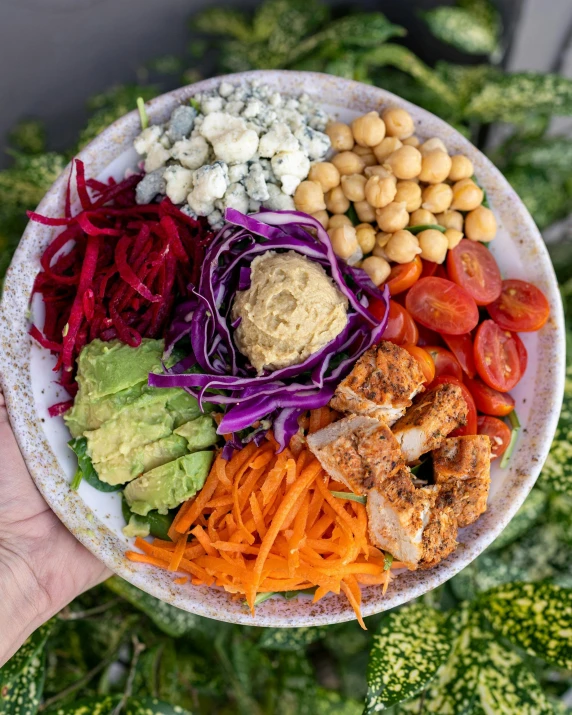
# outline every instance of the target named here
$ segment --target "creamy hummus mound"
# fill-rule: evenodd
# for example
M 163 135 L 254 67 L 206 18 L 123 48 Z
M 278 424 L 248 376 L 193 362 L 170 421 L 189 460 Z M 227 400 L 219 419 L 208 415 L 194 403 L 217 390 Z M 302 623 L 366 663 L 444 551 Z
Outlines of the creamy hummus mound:
M 320 265 L 293 251 L 280 254 L 270 251 L 255 258 L 251 265 L 251 285 L 247 290 L 237 292 L 232 310 L 232 322 L 240 317 L 241 321 L 235 332 L 235 341 L 238 348 L 248 359 L 260 374 L 264 368 L 276 369 L 300 363 L 338 336 L 347 324 L 347 300 L 337 288 Z

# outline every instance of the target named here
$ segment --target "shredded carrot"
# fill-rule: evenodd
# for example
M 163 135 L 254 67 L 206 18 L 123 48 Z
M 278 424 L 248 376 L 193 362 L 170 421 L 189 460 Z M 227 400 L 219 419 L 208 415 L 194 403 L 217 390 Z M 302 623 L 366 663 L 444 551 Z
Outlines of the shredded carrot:
M 182 576 L 184 577 L 179 577 L 174 579 L 174 583 L 179 585 L 183 585 L 187 583 L 189 579 L 188 576 Z
M 201 492 L 182 505 L 169 531 L 170 541 L 136 539 L 135 545 L 141 553 L 129 550 L 126 557 L 132 561 L 186 574 L 174 582 L 222 587 L 235 598 L 245 599 L 253 612 L 256 594 L 277 591 L 293 591 L 315 588 L 314 603 L 329 594 L 345 594 L 362 626 L 360 585 L 386 589 L 391 579 L 391 571 L 385 569 L 384 553 L 370 543 L 367 527 L 367 512 L 363 504 L 333 498 L 331 491 L 347 491 L 346 487 L 328 476 L 306 446 L 304 434 L 300 432 L 292 441 L 289 448 L 277 453 L 278 445 L 270 431 L 260 446 L 250 443 L 227 461 L 217 456 Z M 333 422 L 340 416 L 328 406 L 311 412 L 299 420 L 304 433 L 315 431 Z M 403 564 L 393 561 L 391 568 L 402 568 Z M 188 543 L 189 533 L 195 538 Z

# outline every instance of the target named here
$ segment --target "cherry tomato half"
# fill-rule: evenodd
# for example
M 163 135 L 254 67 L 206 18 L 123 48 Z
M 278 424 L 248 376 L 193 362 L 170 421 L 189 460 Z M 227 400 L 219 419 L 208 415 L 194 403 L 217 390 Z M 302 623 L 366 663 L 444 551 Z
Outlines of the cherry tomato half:
M 424 348 L 429 354 L 434 361 L 436 378 L 442 375 L 450 375 L 461 381 L 463 378 L 463 372 L 461 366 L 455 356 L 448 350 L 440 346 L 425 346 Z
M 442 345 L 442 336 L 438 333 L 429 329 L 424 326 L 419 324 L 417 326 L 419 334 L 418 345 L 423 347 L 431 345 L 432 346 Z
M 451 375 L 441 375 L 434 380 L 429 387 L 434 387 L 440 384 L 454 384 L 460 387 L 467 405 L 467 421 L 465 426 L 456 429 L 448 435 L 451 437 L 471 435 L 477 434 L 477 410 L 472 395 L 462 381 Z
M 447 269 L 450 279 L 465 289 L 473 298 L 478 305 L 486 305 L 496 300 L 501 295 L 502 281 L 500 271 L 494 258 L 488 249 L 479 242 L 463 239 L 456 247 L 448 252 L 447 259 Z
M 474 353 L 476 368 L 479 375 L 484 382 L 491 387 L 501 392 L 507 392 L 514 388 L 521 378 L 521 367 L 517 344 L 511 332 L 501 329 L 493 320 L 485 320 L 479 327 L 476 334 L 474 344 Z
M 545 296 L 536 286 L 524 281 L 512 279 L 502 281 L 502 291 L 497 300 L 486 307 L 490 316 L 501 328 L 515 332 L 530 332 L 538 330 L 546 323 L 550 312 L 550 306 Z
M 473 397 L 478 411 L 488 415 L 500 417 L 507 415 L 514 410 L 515 402 L 510 394 L 500 392 L 490 387 L 477 377 L 476 379 L 465 378 L 465 383 Z
M 478 434 L 484 434 L 488 435 L 491 441 L 491 460 L 498 458 L 505 452 L 509 445 L 511 438 L 511 430 L 504 422 L 497 418 L 486 415 L 482 415 L 478 417 Z
M 442 338 L 448 347 L 457 359 L 463 370 L 470 378 L 474 377 L 476 370 L 474 359 L 473 341 L 469 333 L 461 335 L 452 335 L 442 334 Z
M 402 345 L 405 343 L 416 344 L 418 339 L 418 331 L 415 323 L 405 308 L 393 300 L 390 299 L 388 324 L 381 339 L 390 341 L 398 345 Z
M 385 316 L 386 310 L 386 306 L 384 301 L 375 298 L 371 298 L 369 303 L 368 310 L 377 320 L 381 321 Z M 391 318 L 391 301 L 390 302 L 390 320 Z
M 435 365 L 431 356 L 426 350 L 413 344 L 404 344 L 402 347 L 413 357 L 417 360 L 425 378 L 425 384 L 431 383 L 435 377 Z
M 386 282 L 391 295 L 396 295 L 403 292 L 411 287 L 421 276 L 423 266 L 420 257 L 416 256 L 412 262 L 394 265 Z
M 406 308 L 415 320 L 436 332 L 457 335 L 470 332 L 477 325 L 479 318 L 478 308 L 472 297 L 463 289 L 451 281 L 436 277 L 428 277 L 418 280 L 408 291 L 406 299 Z
M 521 373 L 521 378 L 525 372 L 527 367 L 528 361 L 528 355 L 527 350 L 523 342 L 519 336 L 514 332 L 512 338 L 515 340 L 519 357 Z
M 429 277 L 433 276 L 438 268 L 438 264 L 434 262 L 422 259 L 422 271 L 421 278 Z

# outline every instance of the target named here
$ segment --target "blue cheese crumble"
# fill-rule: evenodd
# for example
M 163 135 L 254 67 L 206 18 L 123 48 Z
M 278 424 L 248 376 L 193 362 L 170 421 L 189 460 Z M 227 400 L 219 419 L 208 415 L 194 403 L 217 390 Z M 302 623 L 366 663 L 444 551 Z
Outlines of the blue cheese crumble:
M 293 196 L 300 182 L 307 178 L 312 162 L 322 161 L 330 148 L 330 141 L 325 131 L 328 116 L 305 94 L 295 97 L 279 93 L 272 88 L 254 81 L 236 86 L 223 81 L 216 90 L 199 93 L 193 97 L 193 105 L 179 105 L 166 123 L 149 126 L 134 140 L 134 147 L 141 156 L 146 174 L 137 188 L 136 201 L 141 204 L 166 196 L 191 217 L 206 216 L 213 229 L 222 226 L 225 208 L 232 207 L 244 213 L 256 211 L 261 207 L 275 210 L 294 209 Z

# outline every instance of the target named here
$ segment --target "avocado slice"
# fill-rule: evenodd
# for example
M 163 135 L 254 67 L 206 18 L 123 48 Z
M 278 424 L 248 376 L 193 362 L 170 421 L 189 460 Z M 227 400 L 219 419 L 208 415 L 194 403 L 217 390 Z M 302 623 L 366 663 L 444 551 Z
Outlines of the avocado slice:
M 216 426 L 212 418 L 208 415 L 203 415 L 182 425 L 175 430 L 175 434 L 185 438 L 188 444 L 188 452 L 194 452 L 206 449 L 216 444 L 217 440 Z
M 146 516 L 151 510 L 156 509 L 161 514 L 165 514 L 170 509 L 174 508 L 192 496 L 202 488 L 211 466 L 214 456 L 212 451 L 202 451 L 180 457 L 176 460 L 155 468 L 129 483 L 124 492 L 125 496 L 130 508 L 134 513 Z
M 132 450 L 126 455 L 120 454 L 110 459 L 96 464 L 98 475 L 101 480 L 109 484 L 123 484 L 157 467 L 172 461 L 188 453 L 187 443 L 183 436 L 173 434 Z
M 70 432 L 74 438 L 82 436 L 86 430 L 96 430 L 104 423 L 113 418 L 127 406 L 141 396 L 145 381 L 119 392 L 95 400 L 91 400 L 78 393 L 73 408 L 64 414 L 64 420 Z
M 96 339 L 87 345 L 81 352 L 78 359 L 78 372 L 77 379 L 81 398 L 93 401 L 122 391 L 139 384 L 147 382 L 149 372 L 162 372 L 161 358 L 164 348 L 164 340 L 143 339 L 137 349 L 115 340 L 106 342 Z

